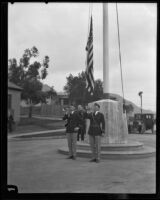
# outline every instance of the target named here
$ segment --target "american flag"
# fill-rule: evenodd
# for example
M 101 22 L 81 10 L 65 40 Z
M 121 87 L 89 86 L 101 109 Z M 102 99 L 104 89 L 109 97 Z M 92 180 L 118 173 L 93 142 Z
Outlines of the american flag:
M 94 88 L 94 84 L 93 69 L 93 30 L 92 19 L 92 15 L 91 17 L 90 26 L 90 30 L 87 43 L 86 49 L 87 53 L 86 66 L 86 87 L 88 91 L 92 96 L 93 94 Z

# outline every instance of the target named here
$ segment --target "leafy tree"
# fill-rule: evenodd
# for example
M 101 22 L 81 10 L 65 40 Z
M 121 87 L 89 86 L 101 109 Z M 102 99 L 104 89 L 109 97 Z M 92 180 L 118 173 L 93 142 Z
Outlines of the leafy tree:
M 93 96 L 93 101 L 96 101 L 103 98 L 103 82 L 99 79 L 98 78 L 95 82 L 95 86 Z
M 129 105 L 125 105 L 125 109 L 127 114 L 134 111 L 134 108 L 132 104 L 127 104 Z
M 49 91 L 45 92 L 47 93 L 47 99 L 49 96 L 52 100 L 56 95 L 57 97 L 57 94 L 53 86 L 52 86 Z
M 64 87 L 65 92 L 69 95 L 69 97 L 72 103 L 79 104 L 83 104 L 83 105 L 89 102 L 98 100 L 102 98 L 103 97 L 103 93 L 102 82 L 100 79 L 96 80 L 95 81 L 95 86 L 93 96 L 88 93 L 86 89 L 86 83 L 85 72 L 82 71 L 82 72 L 77 75 L 79 76 L 73 76 L 71 73 L 67 78 L 66 76 L 67 81 L 66 85 Z
M 49 57 L 45 56 L 43 61 L 42 63 L 35 61 L 32 64 L 30 59 L 37 58 L 39 54 L 38 50 L 35 46 L 30 49 L 25 49 L 24 53 L 20 59 L 19 64 L 17 64 L 17 60 L 15 58 L 11 59 L 9 59 L 9 64 L 8 75 L 9 81 L 10 81 L 16 84 L 22 88 L 21 98 L 25 100 L 29 105 L 30 106 L 29 113 L 29 117 L 32 117 L 32 105 L 36 104 L 40 102 L 45 102 L 46 100 L 47 95 L 46 93 L 42 91 L 42 85 L 41 80 L 45 79 L 47 75 L 47 70 L 49 66 Z

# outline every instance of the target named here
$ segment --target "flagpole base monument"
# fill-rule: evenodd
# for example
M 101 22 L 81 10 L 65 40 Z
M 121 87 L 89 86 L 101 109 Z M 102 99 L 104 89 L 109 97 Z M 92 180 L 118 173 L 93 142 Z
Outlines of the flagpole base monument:
M 104 114 L 105 122 L 105 135 L 106 136 L 102 137 L 101 144 L 101 159 L 121 159 L 142 158 L 149 157 L 155 155 L 155 149 L 151 147 L 145 146 L 141 142 L 135 141 L 130 140 L 132 139 L 128 139 L 128 135 L 127 122 L 125 114 L 123 113 L 122 104 L 121 102 L 112 100 L 110 99 L 104 99 L 102 100 L 96 101 L 100 106 L 100 112 Z M 82 157 L 91 158 L 91 149 L 89 144 L 88 133 L 85 139 L 85 142 L 77 142 L 77 155 L 78 157 Z M 67 145 L 61 148 L 57 150 L 63 154 L 68 155 L 68 147 Z M 89 120 L 87 120 L 87 130 L 89 126 Z M 93 103 L 89 103 L 89 106 L 91 106 L 96 102 L 91 102 Z
M 151 147 L 144 146 L 143 143 L 137 141 L 133 141 L 130 139 L 128 139 L 128 135 L 127 122 L 125 114 L 123 112 L 122 103 L 118 101 L 116 101 L 109 99 L 105 99 L 97 101 L 96 101 L 100 106 L 100 112 L 104 114 L 105 122 L 105 135 L 106 136 L 102 137 L 101 144 L 101 159 L 119 159 L 138 158 L 142 158 L 149 157 L 155 155 L 155 149 Z M 86 142 L 77 142 L 77 155 L 78 157 L 82 157 L 91 158 L 91 151 L 89 143 L 88 134 L 87 135 L 85 141 Z M 61 148 L 57 150 L 63 154 L 68 155 L 68 147 L 67 145 Z M 89 120 L 87 120 L 87 130 L 89 126 Z M 89 103 L 89 106 L 92 106 L 95 102 L 91 102 L 93 103 Z
M 123 101 L 116 99 L 112 97 L 109 91 L 109 63 L 108 30 L 108 4 L 103 2 L 103 85 L 104 99 L 96 101 L 100 106 L 100 112 L 103 113 L 105 120 L 105 134 L 102 138 L 101 151 L 101 159 L 108 159 L 135 158 L 153 156 L 155 153 L 155 149 L 150 147 L 144 146 L 142 142 L 134 141 L 128 139 L 128 128 L 127 123 L 126 114 L 123 110 Z M 84 143 L 80 142 L 77 143 L 77 156 L 84 157 L 91 157 L 91 151 L 88 138 L 88 134 Z M 68 154 L 68 146 L 59 149 L 59 153 Z M 92 107 L 95 102 L 89 103 L 89 107 Z M 89 120 L 87 120 L 87 131 L 89 126 Z

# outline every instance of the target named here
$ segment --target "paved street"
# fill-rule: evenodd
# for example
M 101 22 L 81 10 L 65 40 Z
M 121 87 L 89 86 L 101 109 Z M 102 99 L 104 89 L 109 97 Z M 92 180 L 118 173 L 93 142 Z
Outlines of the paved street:
M 55 139 L 45 137 L 47 138 L 35 138 L 37 139 L 27 138 L 18 139 L 10 138 L 8 141 L 8 184 L 12 184 L 17 185 L 20 193 L 37 193 L 72 192 L 88 192 L 122 193 L 155 193 L 155 156 L 147 158 L 139 159 L 117 160 L 102 160 L 101 163 L 90 163 L 88 158 L 79 158 L 75 161 L 66 159 L 66 156 L 58 153 L 57 149 L 66 143 L 66 139 Z M 136 134 L 130 134 L 129 137 L 137 141 L 144 142 L 144 144 L 155 147 L 156 136 L 151 134 L 140 135 Z

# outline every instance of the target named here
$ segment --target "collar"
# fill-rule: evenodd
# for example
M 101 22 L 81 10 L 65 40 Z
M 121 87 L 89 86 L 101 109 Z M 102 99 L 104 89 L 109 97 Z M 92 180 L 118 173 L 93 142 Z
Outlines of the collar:
M 97 111 L 96 110 L 95 115 L 97 115 L 99 111 Z

